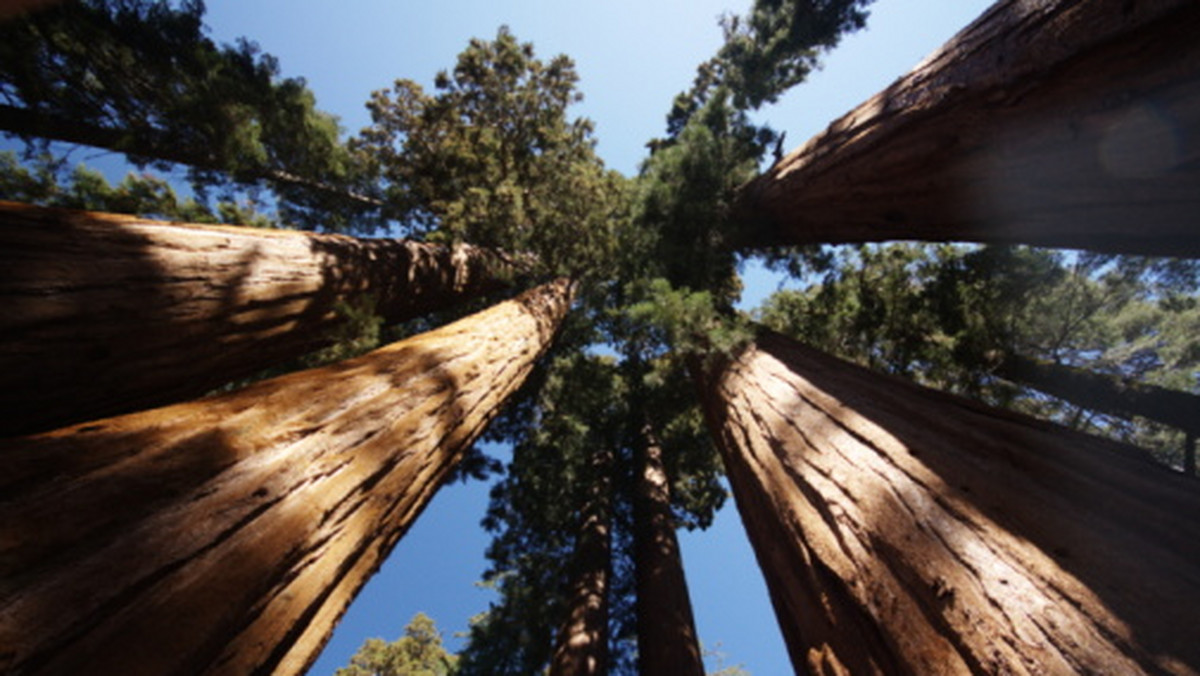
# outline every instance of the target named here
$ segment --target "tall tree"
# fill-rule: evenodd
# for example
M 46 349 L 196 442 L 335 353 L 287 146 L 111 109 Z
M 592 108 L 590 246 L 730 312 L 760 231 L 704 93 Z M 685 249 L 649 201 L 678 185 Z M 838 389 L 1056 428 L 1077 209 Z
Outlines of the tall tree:
M 703 676 L 704 670 L 676 532 L 676 525 L 671 509 L 670 489 L 661 444 L 653 427 L 648 421 L 643 429 L 643 441 L 637 455 L 634 504 L 634 555 L 637 585 L 638 672 L 644 676 Z
M 694 362 L 696 382 L 797 672 L 900 673 L 1197 673 L 1200 653 L 1190 630 L 1200 622 L 1200 609 L 1177 601 L 1200 593 L 1200 494 L 1193 479 L 1170 473 L 1129 453 L 1126 447 L 874 373 L 804 347 L 777 334 L 764 334 L 736 358 Z
M 129 217 L 0 203 L 0 296 L 6 308 L 0 321 L 1 434 L 25 433 L 183 400 L 329 345 L 358 314 L 394 323 L 500 288 L 505 265 L 497 255 L 465 245 L 452 248 L 401 240 L 363 239 L 281 230 L 172 224 Z
M 520 42 L 507 28 L 501 28 L 493 41 L 474 39 L 458 57 L 454 70 L 437 74 L 432 96 L 411 80 L 396 80 L 392 91 L 376 91 L 368 103 L 374 124 L 363 131 L 357 146 L 374 158 L 388 183 L 387 196 L 398 218 L 436 241 L 461 241 L 534 255 L 541 270 L 578 277 L 585 273 L 605 274 L 604 265 L 613 255 L 612 213 L 621 190 L 620 177 L 606 170 L 595 154 L 590 120 L 568 118 L 568 107 L 583 97 L 575 88 L 578 77 L 570 59 L 560 54 L 546 63 L 535 57 L 532 44 Z
M 136 164 L 189 165 L 193 184 L 202 187 L 233 180 L 244 183 L 264 181 L 274 188 L 289 219 L 331 229 L 349 225 L 356 210 L 377 210 L 380 200 L 359 193 L 367 188 L 365 166 L 340 140 L 337 119 L 316 109 L 314 97 L 301 78 L 281 78 L 277 61 L 244 39 L 235 46 L 218 46 L 203 33 L 203 1 L 155 2 L 148 0 L 87 0 L 60 4 L 0 25 L 0 129 L 23 137 L 37 148 L 39 137 L 121 151 Z
M 280 377 L 228 394 L 0 443 L 0 540 L 4 542 L 0 570 L 7 591 L 0 603 L 0 669 L 10 673 L 88 671 L 103 673 L 302 673 L 328 638 L 336 621 L 505 401 L 519 387 L 552 339 L 571 301 L 571 283 L 562 279 L 449 325 L 335 365 Z
M 403 636 L 391 643 L 375 638 L 367 639 L 351 658 L 349 666 L 339 668 L 333 676 L 448 676 L 454 673 L 457 658 L 446 651 L 442 643 L 442 638 L 433 620 L 423 613 L 417 613 L 405 628 Z
M 745 187 L 740 196 L 737 220 L 745 224 L 743 246 L 867 242 L 906 239 L 1011 243 L 1164 256 L 1200 256 L 1195 230 L 1200 180 L 1188 165 L 1191 152 L 1177 142 L 1176 130 L 1200 125 L 1194 82 L 1200 73 L 1200 47 L 1193 38 L 1200 21 L 1200 8 L 1187 0 L 1130 5 L 1112 0 L 1059 0 L 1035 5 L 1002 1 L 903 77 L 850 112 Z
M 593 452 L 589 468 L 587 499 L 580 514 L 580 530 L 573 553 L 571 586 L 566 607 L 566 618 L 559 630 L 548 673 L 552 676 L 600 676 L 609 673 L 609 590 L 612 573 L 612 475 L 614 459 L 611 449 L 599 448 Z

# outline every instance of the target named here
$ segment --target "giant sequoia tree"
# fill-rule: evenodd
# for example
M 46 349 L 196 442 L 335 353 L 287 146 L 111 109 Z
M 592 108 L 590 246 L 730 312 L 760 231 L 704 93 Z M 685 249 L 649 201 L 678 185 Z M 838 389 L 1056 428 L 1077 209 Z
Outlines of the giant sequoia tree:
M 358 311 L 378 316 L 380 321 L 396 323 L 500 288 L 504 264 L 498 256 L 464 244 L 453 248 L 400 240 L 367 240 L 283 230 L 172 224 L 129 217 L 31 207 L 0 201 L 0 300 L 5 306 L 0 331 L 7 338 L 0 353 L 1 406 L 0 434 L 26 433 L 183 400 L 332 344 Z
M 834 673 L 1075 673 L 1193 673 L 1200 659 L 1195 641 L 1177 628 L 1198 626 L 1200 609 L 1176 601 L 1200 594 L 1200 573 L 1197 569 L 1200 496 L 1193 482 L 1148 463 L 1118 445 L 867 371 L 773 334 L 765 334 L 733 359 L 695 360 L 694 374 L 797 672 Z
M 0 443 L 0 529 L 5 547 L 0 575 L 7 589 L 0 607 L 0 668 L 13 673 L 81 671 L 137 673 L 300 672 L 311 663 L 350 602 L 507 399 L 519 387 L 552 339 L 571 302 L 571 283 L 561 279 L 449 325 L 332 366 L 287 375 L 220 396 L 94 422 Z
M 461 673 L 701 673 L 674 527 L 705 527 L 725 497 L 718 478 L 722 460 L 764 573 L 797 671 L 870 673 L 1063 672 L 1196 673 L 1195 609 L 1175 602 L 1199 594 L 1195 482 L 1141 461 L 1130 448 L 901 381 L 899 376 L 1057 415 L 1067 408 L 1004 381 L 1027 356 L 1193 390 L 1195 292 L 1184 288 L 1188 267 L 1082 256 L 1073 275 L 1062 257 L 1031 250 L 896 247 L 772 252 L 829 275 L 821 287 L 779 298 L 764 316 L 796 336 L 893 374 L 873 373 L 753 327 L 735 312 L 737 256 L 748 246 L 906 237 L 986 239 L 977 212 L 962 205 L 985 169 L 996 168 L 1021 199 L 991 208 L 999 239 L 1125 250 L 1194 252 L 1193 177 L 1185 161 L 1144 163 L 1129 149 L 1159 139 L 1135 113 L 1108 119 L 1104 102 L 1161 94 L 1164 108 L 1193 122 L 1196 10 L 1182 2 L 1001 2 L 929 63 L 747 187 L 778 135 L 748 115 L 806 76 L 822 52 L 865 21 L 866 0 L 757 0 L 746 17 L 724 19 L 725 43 L 678 98 L 638 177 L 628 181 L 602 167 L 588 121 L 568 117 L 578 76 L 566 56 L 544 61 L 503 27 L 492 41 L 474 40 L 428 92 L 407 79 L 371 97 L 372 126 L 346 145 L 297 81 L 278 80 L 275 65 L 248 46 L 217 47 L 201 36 L 202 5 L 99 0 L 72 4 L 6 27 L 0 120 L 17 132 L 116 147 L 136 158 L 190 163 L 202 179 L 267 180 L 308 216 L 352 216 L 329 203 L 363 203 L 348 190 L 386 196 L 383 212 L 432 246 L 156 223 L 13 207 L 9 239 L 16 327 L 2 334 L 14 355 L 67 366 L 125 365 L 116 381 L 174 393 L 319 344 L 366 300 L 394 318 L 431 309 L 397 269 L 409 251 L 466 243 L 506 254 L 517 288 L 569 276 L 447 325 L 368 354 L 194 401 L 0 442 L 0 668 L 16 671 L 301 671 L 347 604 L 491 420 L 490 436 L 514 446 L 484 523 L 495 535 L 485 580 L 499 598 L 473 625 Z M 1045 112 L 1055 123 L 985 153 L 977 140 L 1003 126 L 997 109 L 1024 123 Z M 174 349 L 159 350 L 157 332 L 120 338 L 109 325 L 142 326 L 146 313 L 183 319 L 164 326 Z M 56 200 L 38 169 L 5 172 L 4 189 Z M 474 292 L 442 274 L 459 263 L 437 248 L 432 297 Z M 127 181 L 134 209 L 171 208 L 149 181 Z M 76 417 L 151 403 L 122 389 Z M 1079 190 L 1028 191 L 1027 165 Z M 1078 151 L 1102 127 L 1122 131 L 1095 156 Z M 100 348 L 61 351 L 68 323 Z M 1057 302 L 1070 310 L 1057 331 L 1040 310 Z M 1120 209 L 1097 198 L 1096 185 L 1113 187 Z M 1095 418 L 1094 428 L 1117 429 L 1118 418 Z M 70 374 L 53 390 L 73 393 Z

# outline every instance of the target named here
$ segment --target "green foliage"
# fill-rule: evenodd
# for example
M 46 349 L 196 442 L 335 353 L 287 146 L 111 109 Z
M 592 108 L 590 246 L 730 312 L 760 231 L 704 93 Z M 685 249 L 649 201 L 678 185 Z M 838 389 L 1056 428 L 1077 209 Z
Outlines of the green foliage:
M 346 226 L 347 196 L 363 179 L 359 161 L 340 141 L 337 119 L 316 109 L 314 96 L 301 79 L 280 77 L 278 62 L 245 39 L 232 46 L 218 46 L 203 34 L 203 1 L 187 0 L 177 3 L 142 0 L 87 0 L 60 4 L 0 25 L 0 99 L 10 107 L 0 117 L 7 129 L 24 135 L 33 152 L 47 147 L 37 136 L 119 150 L 136 164 L 165 168 L 171 163 L 191 164 L 190 177 L 199 191 L 231 180 L 251 184 L 265 179 L 274 187 L 287 219 L 328 228 Z
M 168 182 L 152 175 L 130 173 L 115 187 L 100 173 L 81 164 L 68 174 L 47 156 L 38 157 L 30 168 L 21 164 L 13 152 L 0 152 L 0 199 L 16 201 L 45 206 L 131 214 L 171 221 L 195 223 L 218 223 L 278 228 L 279 224 L 273 215 L 260 212 L 253 202 L 218 201 L 214 209 L 192 198 L 180 199 Z
M 411 80 L 397 80 L 391 91 L 376 91 L 368 103 L 374 124 L 363 132 L 357 146 L 374 158 L 389 186 L 388 201 L 399 208 L 396 215 L 428 239 L 438 241 L 463 241 L 513 252 L 534 253 L 541 270 L 574 276 L 607 274 L 615 252 L 614 223 L 624 189 L 620 175 L 606 171 L 594 152 L 591 122 L 585 119 L 568 120 L 568 107 L 582 98 L 575 88 L 578 78 L 571 60 L 561 55 L 545 62 L 535 58 L 532 44 L 519 42 L 507 28 L 501 28 L 494 41 L 472 40 L 452 71 L 437 74 L 433 96 Z
M 452 676 L 457 673 L 457 657 L 447 652 L 443 646 L 441 635 L 432 619 L 422 613 L 417 613 L 406 627 L 402 637 L 390 643 L 378 638 L 368 638 L 350 660 L 350 664 L 337 670 L 334 676 Z
M 1129 421 L 1086 410 L 992 375 L 993 367 L 1009 353 L 1194 393 L 1200 392 L 1200 300 L 1195 289 L 1196 262 L 1081 253 L 1071 255 L 1023 247 L 971 247 L 944 245 L 896 244 L 847 248 L 819 286 L 775 293 L 762 308 L 764 324 L 825 350 L 876 369 L 908 377 L 936 387 L 958 391 L 1093 432 L 1104 434 L 1150 448 L 1164 461 L 1175 462 L 1182 435 L 1144 420 Z
M 534 405 L 525 410 L 526 419 L 512 425 L 513 457 L 504 479 L 493 487 L 485 527 L 496 535 L 486 554 L 491 564 L 483 580 L 500 594 L 500 600 L 472 623 L 469 643 L 463 652 L 462 674 L 538 674 L 550 660 L 556 634 L 566 615 L 566 600 L 571 581 L 569 567 L 578 537 L 584 505 L 593 482 L 594 455 L 620 447 L 625 403 L 625 387 L 612 358 L 559 349 L 540 375 Z

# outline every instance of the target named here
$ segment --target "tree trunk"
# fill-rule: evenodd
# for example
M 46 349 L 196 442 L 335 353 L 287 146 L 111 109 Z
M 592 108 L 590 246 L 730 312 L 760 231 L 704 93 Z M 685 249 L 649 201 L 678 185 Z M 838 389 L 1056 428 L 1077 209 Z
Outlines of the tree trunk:
M 175 140 L 160 134 L 151 129 L 142 129 L 135 132 L 92 125 L 80 120 L 67 119 L 42 111 L 35 111 L 27 108 L 0 104 L 0 130 L 24 137 L 46 138 L 67 143 L 94 147 L 130 155 L 229 174 L 230 169 L 213 156 L 199 150 L 182 146 Z M 278 169 L 261 166 L 256 168 L 239 167 L 239 179 L 255 179 L 323 194 L 353 207 L 377 208 L 385 205 L 381 199 L 356 193 L 321 181 L 300 176 Z
M 603 676 L 608 673 L 608 616 L 609 612 L 608 589 L 611 567 L 611 478 L 613 459 L 611 452 L 601 451 L 594 454 L 591 490 L 583 509 L 580 533 L 576 546 L 572 590 L 568 600 L 567 617 L 557 639 L 549 670 L 550 676 Z
M 735 217 L 754 230 L 743 245 L 842 243 L 909 239 L 1009 243 L 1171 256 L 1200 256 L 1200 174 L 1192 161 L 1200 152 L 1200 136 L 1187 132 L 1200 126 L 1200 5 L 1192 0 L 1050 0 L 1035 2 L 1002 0 L 905 76 L 834 123 L 743 189 Z
M 390 322 L 401 321 L 499 288 L 500 261 L 486 252 L 468 247 L 453 249 L 396 240 L 371 240 L 301 232 L 237 227 L 169 224 L 132 217 L 0 203 L 0 372 L 0 436 L 27 433 L 184 400 L 329 344 L 345 319 L 344 306 L 374 300 L 376 312 Z
M 996 375 L 1012 382 L 1033 388 L 1081 407 L 1128 419 L 1139 416 L 1175 427 L 1186 432 L 1200 433 L 1200 397 L 1191 393 L 1123 380 L 1102 374 L 1025 357 L 1010 353 L 993 369 Z
M 0 673 L 239 674 L 301 674 L 319 652 L 343 612 L 505 400 L 521 384 L 550 341 L 569 305 L 570 284 L 560 280 L 444 327 L 334 365 L 274 378 L 232 393 L 0 443 Z
M 662 450 L 649 424 L 643 429 L 634 508 L 634 536 L 637 601 L 637 626 L 639 673 L 643 676 L 704 676 L 704 670 L 670 505 L 670 489 L 662 458 Z
M 731 362 L 693 369 L 709 423 L 718 441 L 740 513 L 763 571 L 796 672 L 916 674 L 983 673 L 1200 673 L 1200 606 L 1189 601 L 1200 597 L 1200 483 L 1137 458 L 1127 447 L 875 373 L 822 354 L 775 334 L 766 334 Z

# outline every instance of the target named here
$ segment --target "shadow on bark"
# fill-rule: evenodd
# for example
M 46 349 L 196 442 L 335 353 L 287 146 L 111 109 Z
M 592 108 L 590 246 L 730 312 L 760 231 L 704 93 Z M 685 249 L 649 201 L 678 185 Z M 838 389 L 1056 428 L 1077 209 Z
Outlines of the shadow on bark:
M 0 590 L 0 670 L 107 673 L 300 672 L 312 661 L 355 594 L 378 567 L 548 343 L 565 305 L 548 304 L 544 288 L 497 313 L 484 313 L 345 362 L 257 383 L 240 391 L 0 443 Z M 531 329 L 521 312 L 539 312 Z M 528 331 L 514 336 L 516 321 Z
M 126 217 L 30 207 L 8 203 L 0 205 L 0 296 L 7 308 L 0 320 L 0 435 L 27 434 L 69 424 L 185 400 L 329 345 L 344 320 L 338 304 L 370 296 L 378 301 L 377 311 L 389 322 L 399 322 L 500 288 L 494 263 L 475 250 L 455 251 L 390 240 L 361 240 L 340 236 L 244 228 L 170 225 Z

